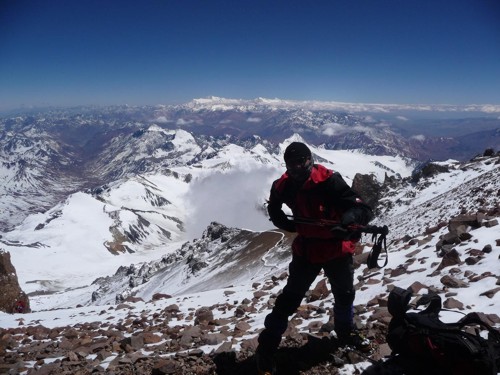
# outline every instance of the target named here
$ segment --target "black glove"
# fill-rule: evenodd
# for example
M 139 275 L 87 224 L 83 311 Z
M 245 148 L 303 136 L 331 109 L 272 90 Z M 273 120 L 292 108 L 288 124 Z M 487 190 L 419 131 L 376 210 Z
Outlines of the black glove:
M 348 227 L 354 224 L 358 224 L 358 218 L 359 210 L 355 209 L 356 208 L 352 208 L 345 212 L 342 216 L 340 221 L 340 225 L 332 228 L 332 233 L 338 238 L 345 240 L 358 240 L 361 236 L 360 232 Z
M 330 230 L 334 237 L 335 238 L 341 240 L 349 240 L 351 236 L 353 234 L 344 227 L 340 225 L 333 226 Z
M 353 224 L 357 223 L 357 218 L 358 216 L 356 210 L 352 209 L 344 213 L 341 219 L 340 223 L 342 227 L 346 228 Z

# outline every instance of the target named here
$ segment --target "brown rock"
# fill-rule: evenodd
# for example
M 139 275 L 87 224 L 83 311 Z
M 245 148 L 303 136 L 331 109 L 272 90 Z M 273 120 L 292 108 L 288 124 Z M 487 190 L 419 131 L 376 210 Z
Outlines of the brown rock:
M 28 296 L 24 293 L 20 287 L 15 269 L 11 262 L 10 253 L 0 249 L 0 311 L 8 313 L 26 313 L 31 312 L 29 300 Z
M 468 284 L 465 282 L 448 275 L 444 275 L 440 280 L 442 284 L 448 287 L 455 288 L 461 288 L 468 287 Z
M 311 292 L 308 299 L 308 302 L 311 302 L 327 298 L 330 292 L 327 286 L 326 279 L 323 279 L 319 281 Z
M 497 219 L 493 219 L 495 220 L 490 220 L 483 223 L 484 226 L 486 227 L 490 227 L 497 226 L 499 223 Z
M 248 331 L 251 327 L 247 322 L 243 321 L 239 321 L 235 326 L 235 331 L 244 332 Z
M 190 347 L 193 343 L 195 339 L 196 338 L 200 338 L 202 334 L 202 330 L 197 326 L 193 326 L 195 327 L 187 327 L 182 334 L 181 338 L 180 339 L 180 345 L 184 347 Z
M 178 374 L 180 368 L 179 364 L 175 361 L 171 359 L 162 359 L 154 365 L 154 366 L 151 373 L 153 375 L 159 375 Z
M 417 281 L 410 285 L 410 288 L 413 294 L 417 295 L 419 291 L 424 288 L 428 288 L 427 286 Z
M 352 184 L 352 188 L 359 194 L 366 203 L 372 207 L 376 207 L 380 196 L 381 186 L 373 175 L 363 174 L 357 173 L 354 177 Z
M 172 296 L 167 294 L 158 293 L 154 293 L 156 294 L 153 294 L 152 299 L 154 301 L 163 299 L 167 299 L 172 298 Z
M 204 324 L 209 324 L 214 321 L 214 316 L 211 308 L 209 307 L 200 307 L 195 313 L 195 325 Z
M 456 228 L 462 225 L 469 226 L 473 228 L 479 228 L 481 225 L 479 220 L 478 219 L 477 215 L 469 215 L 463 214 L 451 219 L 448 224 L 448 228 L 450 232 L 455 232 Z
M 223 342 L 215 351 L 215 354 L 225 353 L 233 351 L 232 350 L 232 343 L 228 341 L 225 341 L 227 342 Z
M 262 291 L 257 291 L 253 293 L 254 297 L 254 298 L 259 299 L 264 296 L 268 295 L 269 293 Z
M 463 310 L 464 308 L 464 304 L 461 302 L 453 298 L 448 298 L 444 301 L 443 305 L 445 308 L 450 309 L 454 309 Z
M 392 270 L 390 274 L 390 278 L 395 277 L 402 275 L 406 273 L 407 269 L 404 265 L 400 265 L 395 269 Z
M 457 265 L 461 263 L 460 257 L 457 251 L 458 250 L 453 249 L 452 250 L 445 254 L 444 255 L 442 260 L 440 264 L 437 269 L 440 270 L 449 266 Z
M 180 311 L 179 306 L 177 304 L 173 304 L 166 307 L 165 307 L 163 311 L 167 313 L 175 313 Z
M 158 335 L 152 332 L 145 332 L 141 335 L 143 335 L 144 344 L 151 344 L 160 342 L 162 340 L 161 336 Z
M 499 291 L 500 291 L 500 286 L 499 288 L 495 288 L 487 291 L 480 294 L 480 296 L 487 296 L 489 298 L 493 298 L 495 294 Z

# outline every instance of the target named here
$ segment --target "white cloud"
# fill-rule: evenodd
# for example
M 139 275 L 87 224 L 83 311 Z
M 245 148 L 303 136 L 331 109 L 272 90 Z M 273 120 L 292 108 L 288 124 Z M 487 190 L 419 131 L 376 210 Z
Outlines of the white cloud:
M 167 116 L 160 116 L 156 118 L 155 121 L 156 122 L 161 124 L 162 123 L 169 123 L 173 121 L 171 120 L 169 120 L 165 117 Z
M 179 125 L 187 125 L 193 123 L 193 120 L 185 120 L 181 118 L 177 120 L 176 124 Z
M 188 237 L 195 238 L 199 236 L 213 220 L 230 227 L 236 227 L 258 231 L 273 228 L 264 213 L 263 209 L 273 180 L 279 178 L 275 169 L 259 168 L 250 171 L 238 170 L 227 173 L 217 173 L 191 183 L 191 186 L 186 198 L 191 208 L 187 218 L 186 229 Z
M 426 138 L 425 135 L 419 134 L 420 135 L 415 135 L 410 138 L 413 139 L 423 142 L 424 141 L 425 141 Z
M 262 119 L 257 117 L 250 117 L 245 121 L 254 123 L 261 122 L 262 120 Z
M 402 121 L 409 121 L 407 120 L 409 119 L 404 116 L 397 116 L 396 118 Z
M 336 135 L 341 134 L 347 131 L 347 127 L 341 124 L 337 123 L 328 123 L 323 125 L 323 129 L 322 133 L 328 136 L 332 136 Z
M 364 126 L 360 124 L 351 127 L 337 123 L 328 123 L 323 125 L 322 134 L 329 136 L 333 136 L 353 132 L 369 133 L 371 131 L 370 127 Z
M 359 125 L 355 125 L 352 129 L 354 131 L 365 133 L 367 133 L 371 132 L 371 129 L 368 127 L 358 124 Z

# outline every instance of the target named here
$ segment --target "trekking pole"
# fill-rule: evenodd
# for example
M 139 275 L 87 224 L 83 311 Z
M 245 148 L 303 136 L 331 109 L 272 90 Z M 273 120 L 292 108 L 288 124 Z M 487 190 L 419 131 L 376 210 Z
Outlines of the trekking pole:
M 378 268 L 382 268 L 386 266 L 388 262 L 388 256 L 386 238 L 389 232 L 388 225 L 380 226 L 368 225 L 364 226 L 360 225 L 353 225 L 346 228 L 342 227 L 340 222 L 327 219 L 318 219 L 303 217 L 299 217 L 291 215 L 285 215 L 290 219 L 297 224 L 316 225 L 314 226 L 331 227 L 332 231 L 336 230 L 342 232 L 353 235 L 365 233 L 366 234 L 372 234 L 372 240 L 374 244 L 367 258 L 367 265 L 369 269 Z M 378 260 L 383 250 L 385 258 L 384 265 L 378 265 Z
M 319 226 L 336 228 L 337 227 L 341 227 L 341 222 L 327 219 L 316 219 L 304 217 L 299 217 L 291 215 L 285 215 L 290 219 L 297 224 L 302 224 Z M 389 233 L 389 229 L 386 225 L 382 226 L 368 225 L 352 225 L 347 228 L 343 228 L 343 229 L 353 233 L 359 233 L 387 235 Z

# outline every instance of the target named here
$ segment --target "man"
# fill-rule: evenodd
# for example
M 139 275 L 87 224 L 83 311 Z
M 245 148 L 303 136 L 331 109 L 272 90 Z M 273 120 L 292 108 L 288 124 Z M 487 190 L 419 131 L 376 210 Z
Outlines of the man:
M 286 149 L 284 155 L 286 171 L 272 186 L 268 206 L 268 212 L 271 220 L 277 228 L 298 233 L 292 245 L 292 260 L 289 266 L 289 275 L 287 283 L 282 292 L 277 298 L 273 310 L 266 318 L 264 324 L 265 328 L 258 337 L 257 360 L 259 374 L 271 374 L 273 370 L 274 356 L 288 324 L 289 317 L 296 311 L 309 288 L 322 269 L 329 281 L 334 298 L 333 314 L 335 331 L 341 345 L 351 345 L 363 350 L 370 348 L 367 341 L 363 339 L 353 327 L 353 304 L 355 293 L 353 282 L 354 271 L 352 254 L 359 238 L 347 239 L 348 227 L 354 224 L 366 225 L 373 217 L 372 211 L 346 183 L 340 175 L 318 164 L 314 164 L 310 149 L 302 142 L 293 142 Z M 313 220 L 325 219 L 340 223 L 337 229 L 326 226 L 321 226 L 304 223 L 304 219 Z M 284 203 L 290 208 L 296 221 L 290 220 L 281 208 Z

